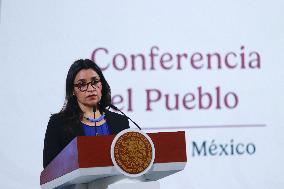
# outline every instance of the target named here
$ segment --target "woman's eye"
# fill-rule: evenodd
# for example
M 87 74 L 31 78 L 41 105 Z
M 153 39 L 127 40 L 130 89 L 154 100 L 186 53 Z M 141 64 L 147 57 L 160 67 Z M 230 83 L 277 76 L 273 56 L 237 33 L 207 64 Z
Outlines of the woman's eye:
M 78 85 L 79 87 L 83 87 L 87 85 L 86 83 L 79 83 Z
M 100 81 L 98 80 L 94 80 L 93 79 L 92 84 L 96 84 Z

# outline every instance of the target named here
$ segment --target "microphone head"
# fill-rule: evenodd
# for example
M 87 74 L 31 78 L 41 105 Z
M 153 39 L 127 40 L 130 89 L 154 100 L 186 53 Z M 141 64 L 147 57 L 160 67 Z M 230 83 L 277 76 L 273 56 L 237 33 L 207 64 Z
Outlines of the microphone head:
M 117 111 L 119 111 L 119 109 L 115 106 L 112 104 L 108 104 L 108 106 Z

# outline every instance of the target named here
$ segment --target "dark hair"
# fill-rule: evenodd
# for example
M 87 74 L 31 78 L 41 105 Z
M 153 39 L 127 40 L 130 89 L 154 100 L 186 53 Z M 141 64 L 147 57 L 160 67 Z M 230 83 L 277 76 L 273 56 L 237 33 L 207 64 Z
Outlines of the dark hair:
M 60 113 L 63 113 L 64 116 L 72 118 L 82 115 L 82 111 L 79 106 L 77 100 L 77 99 L 73 92 L 74 92 L 74 81 L 77 74 L 80 70 L 85 69 L 92 69 L 99 75 L 101 83 L 102 83 L 102 95 L 101 99 L 99 103 L 99 110 L 102 111 L 110 104 L 111 100 L 111 90 L 109 85 L 105 79 L 103 75 L 101 70 L 97 64 L 91 60 L 87 59 L 79 59 L 73 63 L 69 69 L 66 80 L 66 89 L 65 102 L 62 109 Z

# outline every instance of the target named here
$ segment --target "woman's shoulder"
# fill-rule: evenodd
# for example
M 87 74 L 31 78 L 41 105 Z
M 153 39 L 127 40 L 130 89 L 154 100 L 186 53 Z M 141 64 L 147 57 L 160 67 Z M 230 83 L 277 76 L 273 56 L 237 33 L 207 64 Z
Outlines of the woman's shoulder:
M 129 128 L 129 124 L 128 119 L 126 116 L 119 114 L 118 113 L 107 110 L 105 112 L 106 116 L 106 120 L 112 134 L 116 134 L 125 129 Z
M 105 112 L 106 116 L 106 120 L 109 122 L 121 123 L 125 124 L 124 123 L 128 125 L 129 124 L 128 122 L 128 118 L 124 115 L 114 112 L 107 110 Z
M 64 113 L 60 112 L 58 113 L 51 114 L 50 118 L 49 119 L 48 125 L 61 125 L 65 123 L 65 122 L 69 120 L 68 118 Z
M 62 115 L 61 117 L 60 113 L 54 113 L 56 114 L 51 114 L 48 122 L 48 126 L 50 127 L 56 125 L 60 123 L 62 119 Z
M 120 119 L 127 119 L 125 116 L 118 113 L 107 110 L 105 110 L 106 117 L 114 117 Z
M 52 113 L 48 121 L 47 130 L 56 131 L 64 129 L 62 130 L 64 130 L 68 127 L 70 127 L 77 123 L 74 119 L 70 118 L 61 112 L 53 114 Z
M 51 114 L 50 119 L 50 120 L 55 121 L 66 121 L 75 119 L 79 116 L 73 115 L 71 115 L 71 114 L 67 112 L 62 111 L 57 113 Z
M 64 117 L 60 111 L 59 113 L 55 113 L 50 115 L 50 117 L 49 121 L 59 121 L 63 119 Z

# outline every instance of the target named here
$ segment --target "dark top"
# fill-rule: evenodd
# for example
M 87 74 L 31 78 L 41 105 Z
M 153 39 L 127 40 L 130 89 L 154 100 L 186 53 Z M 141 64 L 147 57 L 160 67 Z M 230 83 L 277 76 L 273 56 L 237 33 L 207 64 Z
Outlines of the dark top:
M 83 126 L 79 118 L 65 118 L 60 114 L 54 114 L 51 116 L 46 130 L 44 142 L 43 157 L 43 167 L 45 168 L 66 145 L 73 139 L 78 136 L 85 136 Z M 105 116 L 106 122 L 108 126 L 110 134 L 116 134 L 125 129 L 129 128 L 129 123 L 126 117 L 116 113 L 105 110 Z
M 109 135 L 109 129 L 107 123 L 107 122 L 103 123 L 102 125 L 98 126 L 92 126 L 82 123 L 85 135 L 86 136 L 98 136 Z

